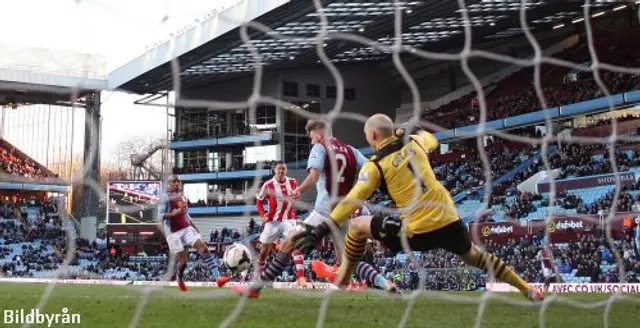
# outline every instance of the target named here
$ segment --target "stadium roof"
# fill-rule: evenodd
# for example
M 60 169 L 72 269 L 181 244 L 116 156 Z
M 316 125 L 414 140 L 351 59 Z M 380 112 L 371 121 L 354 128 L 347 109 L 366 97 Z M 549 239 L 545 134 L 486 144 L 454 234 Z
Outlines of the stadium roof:
M 51 104 L 66 105 L 70 103 L 73 90 L 77 91 L 77 99 L 82 97 L 90 90 L 106 90 L 108 85 L 106 78 L 106 60 L 99 56 L 72 52 L 5 44 L 0 44 L 0 106 L 16 106 L 30 104 Z
M 264 69 L 270 70 L 321 65 L 316 51 L 320 16 L 311 0 L 246 0 L 218 14 L 212 15 L 203 23 L 164 43 L 109 74 L 109 89 L 117 88 L 141 94 L 155 93 L 173 89 L 173 74 L 170 59 L 178 57 L 180 84 L 188 89 L 254 72 L 254 58 L 249 51 L 252 47 L 260 52 Z M 464 24 L 457 0 L 321 0 L 328 22 L 328 32 L 357 34 L 390 46 L 394 41 L 395 2 L 403 12 L 402 22 L 403 43 L 414 47 L 442 52 L 460 45 L 464 39 Z M 495 40 L 505 40 L 523 34 L 519 19 L 521 0 L 465 0 L 472 27 L 474 44 Z M 583 16 L 583 1 L 559 0 L 529 0 L 526 5 L 529 25 L 534 32 L 549 30 Z M 331 38 L 320 42 L 333 62 L 344 63 L 375 61 L 388 58 L 389 54 L 355 42 Z M 240 37 L 241 21 L 256 21 L 271 28 L 274 32 L 266 33 L 253 28 L 248 29 L 249 43 L 245 44 Z M 591 9 L 592 14 L 621 5 L 608 0 L 592 0 Z

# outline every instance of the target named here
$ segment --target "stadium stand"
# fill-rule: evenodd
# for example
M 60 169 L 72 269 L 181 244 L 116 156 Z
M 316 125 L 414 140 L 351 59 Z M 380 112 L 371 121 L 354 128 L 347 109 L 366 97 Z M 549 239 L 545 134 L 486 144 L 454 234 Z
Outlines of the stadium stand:
M 0 235 L 2 272 L 8 276 L 51 277 L 62 262 L 65 252 L 65 234 L 54 204 L 48 200 L 18 200 L 14 202 L 5 199 L 0 204 Z M 476 271 L 466 267 L 456 257 L 441 251 L 434 251 L 422 254 L 416 253 L 418 267 L 408 262 L 407 256 L 391 254 L 377 244 L 370 244 L 367 260 L 376 265 L 381 272 L 404 288 L 411 289 L 417 287 L 421 272 L 425 273 L 426 288 L 440 290 L 475 290 L 485 287 L 486 277 Z M 113 254 L 100 239 L 92 244 L 77 238 L 78 248 L 69 271 L 69 277 L 87 277 L 129 280 L 160 280 L 166 271 L 166 255 L 149 255 L 142 252 L 137 255 L 124 257 Z M 580 236 L 577 241 L 552 243 L 561 276 L 565 282 L 615 282 L 619 279 L 612 250 L 600 229 L 591 234 Z M 505 259 L 530 281 L 542 281 L 541 270 L 535 257 L 541 246 L 541 236 L 534 235 L 519 239 L 511 238 L 504 242 L 498 243 L 488 240 L 485 246 Z M 639 254 L 632 235 L 632 229 L 628 229 L 621 237 L 614 240 L 614 246 L 622 255 L 628 282 L 638 281 L 640 275 Z M 586 198 L 587 192 L 594 192 L 594 187 L 559 195 L 563 207 L 577 207 L 581 204 L 592 212 L 610 205 L 610 193 L 603 198 Z M 252 218 L 244 231 L 226 229 L 210 231 L 209 241 L 213 243 L 229 243 L 242 240 L 260 231 L 260 226 Z M 192 254 L 194 261 L 189 265 L 187 276 L 191 281 L 209 281 L 208 269 Z M 531 204 L 545 205 L 541 195 L 521 194 L 510 207 L 505 206 L 505 212 Z M 632 190 L 623 192 L 620 211 L 630 209 L 631 200 L 640 201 L 638 190 L 640 183 L 636 181 Z M 310 259 L 318 258 L 332 263 L 335 259 L 330 243 L 314 252 Z M 372 203 L 393 207 L 388 199 L 378 195 L 372 198 Z M 295 276 L 291 270 L 280 277 L 279 281 L 293 281 Z M 315 278 L 312 272 L 308 271 L 309 279 Z
M 0 173 L 32 179 L 48 178 L 55 177 L 55 174 L 50 171 L 45 167 L 38 163 L 5 140 L 0 139 Z
M 530 83 L 533 76 L 533 68 L 526 68 L 512 75 L 503 81 L 486 95 L 487 115 L 487 121 L 509 117 L 532 112 L 542 107 Z M 542 65 L 542 90 L 548 108 L 575 103 L 590 99 L 604 96 L 592 75 L 554 66 L 548 66 Z M 474 101 L 476 95 L 468 95 L 460 99 L 438 108 L 428 109 L 423 114 L 422 119 L 439 125 L 445 128 L 451 128 L 479 123 L 478 103 Z M 617 41 L 636 37 L 639 32 L 632 30 L 621 34 L 612 33 L 600 39 L 595 45 L 597 49 L 608 49 L 599 57 L 601 61 L 616 65 L 631 67 L 637 67 L 639 59 L 635 55 L 638 50 L 638 45 Z M 640 82 L 637 76 L 633 74 L 613 73 L 608 71 L 601 74 L 602 81 L 612 95 L 639 88 Z M 586 42 L 582 43 L 557 55 L 560 59 L 565 59 L 577 63 L 589 63 L 589 54 Z

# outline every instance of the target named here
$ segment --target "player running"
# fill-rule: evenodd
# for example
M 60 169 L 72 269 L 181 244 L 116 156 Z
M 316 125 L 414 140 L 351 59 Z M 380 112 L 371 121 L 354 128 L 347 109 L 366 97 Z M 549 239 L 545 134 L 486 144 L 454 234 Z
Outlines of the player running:
M 349 145 L 344 144 L 330 134 L 324 122 L 320 121 L 309 120 L 306 126 L 306 130 L 313 144 L 307 166 L 308 175 L 296 192 L 297 197 L 310 190 L 315 183 L 317 195 L 313 210 L 305 221 L 307 225 L 316 226 L 327 220 L 332 209 L 338 201 L 338 197 L 345 197 L 355 183 L 360 169 L 367 160 L 361 152 Z M 356 269 L 357 274 L 366 281 L 379 288 L 396 291 L 395 285 L 388 281 L 372 266 L 362 261 Z M 311 267 L 318 277 L 333 281 L 338 268 L 325 265 L 322 261 L 314 260 Z M 337 265 L 340 264 L 342 251 L 341 246 L 343 242 L 334 238 L 334 243 Z M 348 222 L 340 226 L 341 236 L 345 236 L 348 229 Z M 331 167 L 334 158 L 335 167 Z
M 258 239 L 262 246 L 259 255 L 259 269 L 261 272 L 266 263 L 267 258 L 273 248 L 273 244 L 283 237 L 287 237 L 293 233 L 297 228 L 295 217 L 295 208 L 293 203 L 288 200 L 294 193 L 297 188 L 297 183 L 295 179 L 287 176 L 288 170 L 286 163 L 282 162 L 277 162 L 272 170 L 274 174 L 273 178 L 265 182 L 257 196 L 256 206 L 258 211 L 264 222 L 264 228 Z M 302 287 L 306 287 L 307 284 L 304 273 L 304 254 L 300 251 L 294 251 L 292 255 L 295 265 L 297 280 L 298 284 Z M 264 210 L 265 201 L 268 205 L 268 211 Z
M 189 218 L 186 204 L 186 200 L 182 195 L 182 184 L 178 177 L 174 176 L 169 183 L 167 211 L 163 215 L 163 219 L 168 220 L 170 233 L 166 233 L 166 239 L 170 252 L 177 256 L 176 278 L 181 291 L 186 292 L 187 288 L 184 282 L 184 272 L 186 268 L 188 260 L 188 247 L 193 246 L 198 252 L 211 271 L 212 277 L 216 280 L 218 287 L 222 287 L 229 281 L 229 277 L 220 275 L 216 259 L 209 251 L 193 221 Z
M 308 175 L 298 189 L 294 191 L 294 197 L 299 197 L 301 193 L 307 192 L 315 183 L 317 191 L 317 196 L 313 211 L 305 220 L 305 225 L 316 226 L 327 220 L 330 212 L 337 198 L 345 196 L 356 182 L 359 168 L 366 162 L 366 158 L 357 150 L 351 146 L 343 143 L 329 133 L 324 122 L 309 120 L 305 128 L 313 145 L 311 149 L 307 166 Z M 289 255 L 294 249 L 294 243 L 290 237 L 260 274 L 261 283 L 254 284 L 248 288 L 240 286 L 233 286 L 234 291 L 253 298 L 258 297 L 262 286 L 262 282 L 271 282 L 289 266 Z M 356 272 L 373 286 L 390 291 L 397 291 L 395 285 L 383 277 L 369 264 L 362 262 L 356 267 Z M 344 236 L 347 227 L 346 223 L 342 227 Z M 338 247 L 342 244 L 334 240 L 334 246 Z M 335 255 L 341 256 L 338 250 Z
M 342 225 L 362 202 L 366 200 L 379 188 L 389 195 L 400 211 L 401 216 L 396 218 L 380 214 L 369 216 L 362 216 L 352 220 L 345 244 L 345 250 L 336 283 L 340 287 L 344 287 L 357 263 L 361 262 L 368 237 L 379 240 L 394 252 L 403 251 L 401 240 L 404 228 L 409 246 L 412 250 L 423 251 L 440 248 L 459 255 L 465 263 L 491 273 L 497 279 L 515 287 L 531 300 L 542 300 L 544 295 L 536 288 L 531 286 L 521 278 L 504 262 L 492 254 L 473 247 L 466 228 L 460 219 L 449 192 L 437 180 L 429 162 L 429 153 L 437 148 L 438 142 L 433 135 L 425 131 L 421 131 L 414 135 L 399 133 L 403 138 L 396 136 L 392 120 L 387 115 L 377 114 L 367 120 L 365 127 L 366 139 L 376 153 L 361 169 L 357 183 L 345 198 L 337 206 L 330 215 L 331 220 L 314 227 L 309 226 L 303 233 L 295 235 L 296 249 L 313 249 L 321 239 L 330 233 L 330 225 Z
M 556 272 L 555 267 L 553 260 L 553 256 L 552 252 L 550 248 L 543 245 L 542 249 L 538 253 L 536 257 L 540 260 L 544 279 L 544 290 L 547 291 L 552 281 L 558 283 L 560 283 L 557 278 L 555 272 Z

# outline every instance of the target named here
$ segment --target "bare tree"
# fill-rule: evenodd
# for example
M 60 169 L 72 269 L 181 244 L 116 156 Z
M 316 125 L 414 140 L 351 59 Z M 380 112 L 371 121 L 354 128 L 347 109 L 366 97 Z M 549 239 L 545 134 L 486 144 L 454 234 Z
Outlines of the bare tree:
M 123 172 L 129 172 L 127 178 L 132 179 L 162 179 L 162 169 L 163 165 L 162 150 L 166 144 L 164 140 L 160 138 L 148 137 L 132 137 L 134 138 L 118 143 L 114 157 L 117 170 Z
M 107 185 L 109 181 L 126 180 L 158 180 L 162 178 L 162 150 L 166 144 L 163 139 L 159 138 L 137 136 L 121 142 L 118 144 L 114 153 L 108 156 L 102 155 L 100 171 L 100 177 L 97 183 L 100 188 L 106 188 L 101 192 L 106 193 Z M 72 182 L 72 190 L 71 194 L 72 202 L 72 212 L 77 217 L 81 217 L 82 213 L 81 205 L 82 203 L 82 186 L 84 182 L 80 179 L 76 179 Z M 77 155 L 73 157 L 71 172 L 78 174 L 82 169 L 84 164 L 82 155 Z M 101 198 L 99 202 L 106 202 L 106 199 Z

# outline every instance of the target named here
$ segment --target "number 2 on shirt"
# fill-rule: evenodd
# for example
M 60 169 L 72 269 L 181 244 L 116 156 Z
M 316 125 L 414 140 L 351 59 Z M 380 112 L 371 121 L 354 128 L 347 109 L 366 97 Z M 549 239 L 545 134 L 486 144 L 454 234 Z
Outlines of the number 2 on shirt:
M 347 159 L 345 155 L 343 154 L 335 154 L 335 158 L 336 158 L 338 172 L 337 175 L 337 180 L 342 184 L 345 180 L 343 174 L 347 164 Z

